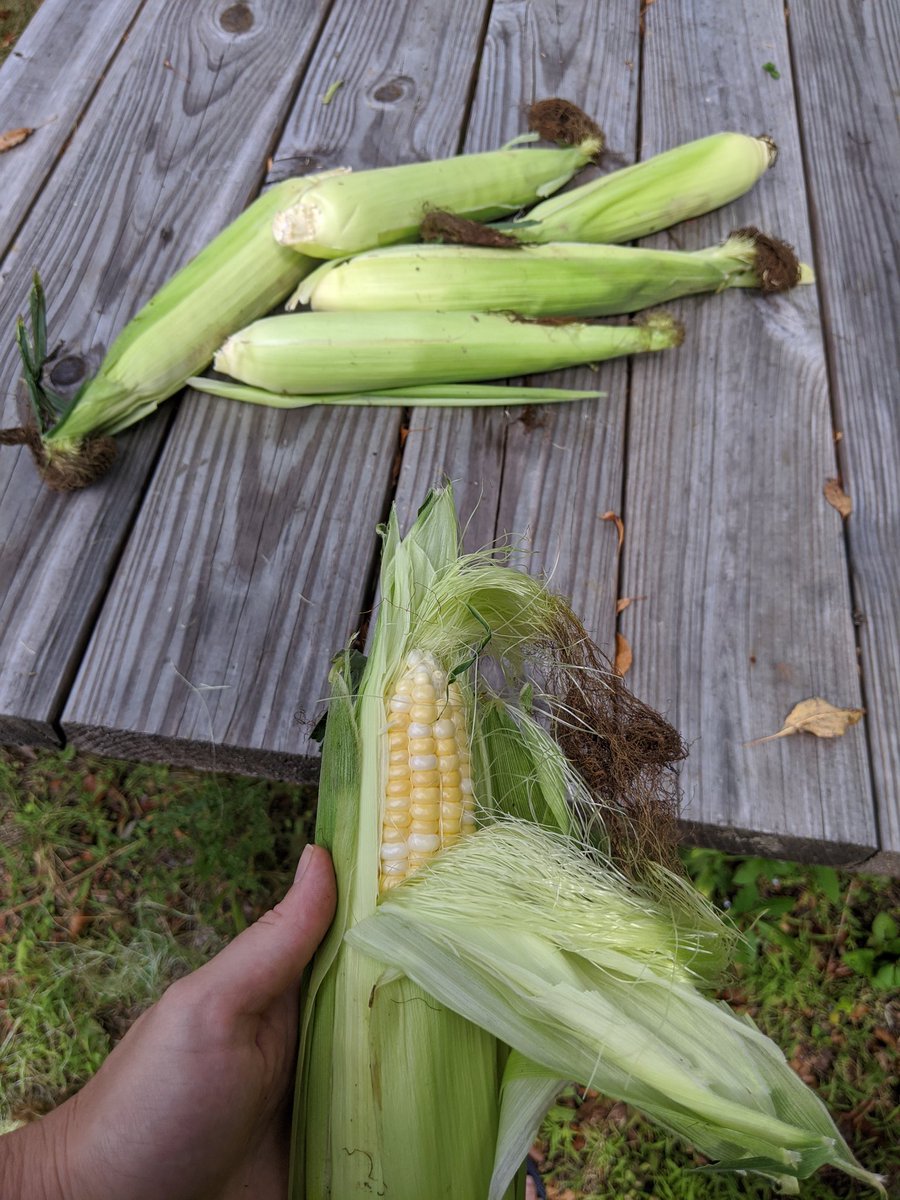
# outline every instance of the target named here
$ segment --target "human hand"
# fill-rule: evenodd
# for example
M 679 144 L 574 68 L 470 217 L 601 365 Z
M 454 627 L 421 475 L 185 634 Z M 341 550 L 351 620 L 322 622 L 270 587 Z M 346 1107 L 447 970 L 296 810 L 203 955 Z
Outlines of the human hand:
M 238 1196 L 264 1200 L 283 1200 L 287 1193 L 289 1115 L 296 1052 L 300 976 L 332 920 L 336 899 L 334 875 L 327 851 L 310 845 L 301 856 L 294 882 L 284 899 L 202 968 L 170 986 L 158 1003 L 141 1016 L 85 1088 L 45 1118 L 0 1139 L 1 1195 L 27 1200 L 230 1200 Z

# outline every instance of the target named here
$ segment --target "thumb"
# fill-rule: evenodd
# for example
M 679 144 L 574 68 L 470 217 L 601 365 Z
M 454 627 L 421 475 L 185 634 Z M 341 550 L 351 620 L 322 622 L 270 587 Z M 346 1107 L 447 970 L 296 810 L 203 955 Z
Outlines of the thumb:
M 303 851 L 293 883 L 283 900 L 235 938 L 224 950 L 190 977 L 205 992 L 210 991 L 237 1013 L 259 1013 L 291 988 L 298 986 L 303 969 L 311 958 L 331 923 L 336 905 L 336 884 L 329 853 L 321 847 L 309 844 Z

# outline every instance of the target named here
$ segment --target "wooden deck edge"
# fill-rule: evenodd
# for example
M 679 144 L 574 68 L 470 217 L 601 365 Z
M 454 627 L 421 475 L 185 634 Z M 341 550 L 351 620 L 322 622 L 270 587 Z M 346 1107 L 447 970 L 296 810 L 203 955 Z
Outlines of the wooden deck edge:
M 692 846 L 713 849 L 744 856 L 752 856 L 848 869 L 871 870 L 869 863 L 881 854 L 876 846 L 813 839 L 776 831 L 757 831 L 681 819 L 680 826 L 685 843 Z M 900 858 L 896 866 L 900 869 Z
M 263 750 L 255 751 L 222 743 L 176 738 L 152 738 L 142 734 L 70 722 L 63 727 L 67 740 L 81 752 L 130 761 L 163 763 L 169 766 L 207 772 L 220 772 L 295 784 L 318 783 L 319 759 L 312 742 L 312 749 L 294 754 Z M 305 738 L 298 737 L 298 747 Z
M 47 749 L 60 749 L 64 743 L 55 727 L 48 721 L 23 718 L 8 714 L 0 714 L 0 745 L 13 747 L 26 746 Z

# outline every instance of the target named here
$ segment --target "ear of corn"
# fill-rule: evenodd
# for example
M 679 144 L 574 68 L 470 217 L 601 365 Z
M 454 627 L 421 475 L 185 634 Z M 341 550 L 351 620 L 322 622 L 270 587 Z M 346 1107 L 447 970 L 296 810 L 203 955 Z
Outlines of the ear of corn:
M 358 172 L 323 181 L 277 215 L 272 228 L 278 242 L 315 257 L 335 258 L 395 242 L 415 239 L 425 213 L 431 208 L 446 209 L 475 220 L 489 220 L 512 213 L 559 188 L 598 153 L 601 144 L 597 138 L 586 138 L 580 145 L 554 149 L 508 149 Z
M 549 325 L 495 314 L 410 312 L 371 313 L 363 323 L 352 313 L 305 313 L 263 319 L 229 338 L 214 357 L 215 370 L 269 391 L 291 394 L 330 393 L 492 379 L 545 371 L 643 351 L 665 349 L 681 342 L 681 327 L 662 313 L 640 324 L 609 326 L 572 323 Z
M 291 409 L 324 404 L 339 406 L 407 407 L 413 406 L 438 407 L 464 407 L 509 406 L 524 404 L 542 404 L 595 399 L 606 396 L 606 392 L 544 387 L 532 387 L 509 385 L 463 384 L 423 385 L 367 392 L 308 395 L 286 395 L 247 385 L 203 377 L 191 377 L 185 382 L 197 391 L 216 396 L 272 408 Z
M 721 245 L 693 252 L 669 251 L 583 243 L 557 243 L 522 247 L 518 252 L 482 247 L 430 245 L 392 247 L 364 254 L 339 264 L 326 264 L 304 279 L 291 301 L 307 303 L 316 311 L 440 310 L 508 311 L 534 316 L 590 317 L 627 313 L 664 304 L 683 296 L 732 288 L 772 288 L 757 261 L 757 244 L 750 235 L 733 236 Z M 779 291 L 800 281 L 795 268 L 785 271 Z M 801 281 L 812 282 L 812 274 L 808 267 Z
M 84 387 L 61 420 L 43 439 L 49 457 L 77 453 L 79 445 L 85 438 L 117 434 L 149 414 L 208 364 L 223 338 L 272 308 L 289 293 L 305 272 L 312 268 L 313 262 L 278 245 L 271 236 L 272 216 L 311 186 L 316 176 L 283 180 L 260 197 L 157 292 L 115 339 L 95 376 Z
M 774 161 L 777 151 L 769 138 L 724 132 L 684 144 L 629 167 L 608 174 L 537 205 L 520 219 L 496 227 L 524 242 L 555 242 L 564 241 L 619 243 L 639 238 L 721 207 L 747 192 Z
M 576 1080 L 633 1103 L 729 1167 L 772 1175 L 788 1189 L 825 1162 L 878 1187 L 853 1158 L 819 1101 L 792 1074 L 777 1049 L 749 1023 L 703 997 L 701 989 L 726 959 L 731 941 L 718 917 L 690 887 L 661 868 L 649 868 L 639 883 L 624 877 L 598 841 L 579 841 L 575 813 L 592 800 L 581 777 L 537 719 L 495 697 L 481 702 L 473 668 L 484 652 L 515 666 L 533 645 L 541 655 L 573 624 L 563 603 L 523 573 L 503 567 L 490 555 L 460 556 L 452 497 L 448 491 L 430 495 L 409 535 L 402 539 L 393 513 L 384 532 L 380 611 L 369 658 L 358 680 L 348 653 L 335 666 L 323 755 L 318 838 L 332 849 L 341 897 L 335 923 L 314 963 L 302 1016 L 291 1191 L 294 1199 L 336 1200 L 368 1190 L 401 1200 L 458 1196 L 511 1200 L 515 1171 L 560 1080 Z M 425 773 L 424 815 L 413 816 L 413 771 Z M 430 822 L 418 844 L 409 832 L 416 819 Z M 475 796 L 475 821 L 465 821 L 465 794 Z M 385 866 L 406 861 L 399 884 Z M 453 809 L 441 829 L 443 795 Z

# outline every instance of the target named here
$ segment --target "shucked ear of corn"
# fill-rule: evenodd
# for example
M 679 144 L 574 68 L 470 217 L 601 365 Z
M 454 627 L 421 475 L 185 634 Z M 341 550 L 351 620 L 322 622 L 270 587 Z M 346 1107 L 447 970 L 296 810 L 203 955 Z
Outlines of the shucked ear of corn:
M 826 1162 L 878 1188 L 880 1182 L 857 1164 L 818 1099 L 793 1075 L 777 1048 L 749 1023 L 702 995 L 729 955 L 730 939 L 718 917 L 686 882 L 655 862 L 626 852 L 611 832 L 617 798 L 610 793 L 607 819 L 598 823 L 589 756 L 574 765 L 539 720 L 527 687 L 518 706 L 480 684 L 479 660 L 489 655 L 516 674 L 534 652 L 556 684 L 545 700 L 554 729 L 583 736 L 582 713 L 603 709 L 597 695 L 609 691 L 611 712 L 624 705 L 622 685 L 587 672 L 583 632 L 565 604 L 532 579 L 486 555 L 460 556 L 452 496 L 446 491 L 430 495 L 404 540 L 393 513 L 384 534 L 380 610 L 369 659 L 343 653 L 335 663 L 323 751 L 317 839 L 332 851 L 339 885 L 338 915 L 314 963 L 302 1014 L 291 1176 L 293 1200 L 337 1200 L 365 1192 L 404 1200 L 449 1197 L 513 1200 L 516 1174 L 542 1116 L 564 1080 L 576 1080 L 634 1104 L 729 1168 L 774 1176 L 787 1191 Z
M 682 296 L 737 287 L 777 292 L 814 279 L 810 268 L 801 268 L 790 247 L 751 228 L 734 232 L 723 244 L 692 252 L 646 249 L 588 243 L 559 243 L 525 246 L 514 252 L 490 247 L 435 245 L 391 247 L 362 254 L 342 263 L 326 263 L 304 279 L 288 303 L 290 309 L 303 302 L 317 311 L 447 310 L 507 311 L 532 316 L 592 317 L 628 313 L 660 305 Z

